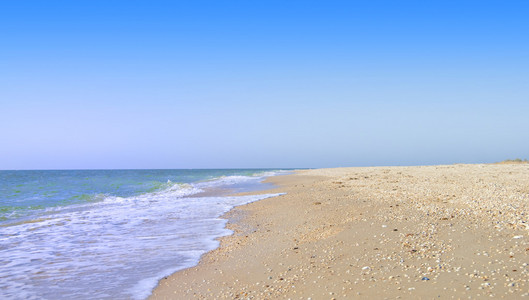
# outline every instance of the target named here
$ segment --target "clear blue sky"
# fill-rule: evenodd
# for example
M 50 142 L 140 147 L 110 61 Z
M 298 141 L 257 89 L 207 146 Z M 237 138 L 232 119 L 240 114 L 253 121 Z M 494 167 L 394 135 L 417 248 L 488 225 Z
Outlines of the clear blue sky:
M 6 1 L 0 1 L 0 169 L 157 168 L 319 167 L 493 162 L 509 158 L 529 158 L 529 1 L 130 1 Z

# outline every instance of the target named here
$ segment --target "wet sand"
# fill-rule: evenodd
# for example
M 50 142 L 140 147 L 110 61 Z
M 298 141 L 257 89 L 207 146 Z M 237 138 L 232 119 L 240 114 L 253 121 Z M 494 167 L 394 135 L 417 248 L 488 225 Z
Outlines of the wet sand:
M 234 231 L 234 235 L 222 238 L 221 247 L 203 256 L 198 266 L 176 273 L 161 281 L 153 293 L 151 299 L 275 299 L 426 298 L 477 298 L 488 297 L 514 299 L 529 295 L 529 164 L 498 164 L 494 165 L 462 165 L 320 169 L 298 171 L 294 174 L 269 178 L 279 187 L 266 193 L 286 192 L 286 195 L 263 200 L 235 208 L 224 216 L 230 220 L 228 227 Z

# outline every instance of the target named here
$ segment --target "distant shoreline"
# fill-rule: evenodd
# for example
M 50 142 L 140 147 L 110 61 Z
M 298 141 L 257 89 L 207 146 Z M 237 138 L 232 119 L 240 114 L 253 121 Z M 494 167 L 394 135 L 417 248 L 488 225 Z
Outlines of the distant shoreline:
M 404 167 L 369 167 L 301 170 L 292 175 L 272 177 L 266 180 L 279 186 L 265 193 L 287 192 L 286 195 L 262 200 L 235 208 L 224 216 L 230 220 L 228 228 L 234 230 L 234 235 L 221 238 L 221 246 L 203 256 L 198 266 L 178 272 L 161 281 L 152 294 L 151 299 L 188 298 L 280 298 L 307 299 L 361 297 L 463 297 L 500 296 L 519 297 L 527 294 L 528 279 L 527 222 L 526 217 L 529 210 L 529 164 L 477 164 Z

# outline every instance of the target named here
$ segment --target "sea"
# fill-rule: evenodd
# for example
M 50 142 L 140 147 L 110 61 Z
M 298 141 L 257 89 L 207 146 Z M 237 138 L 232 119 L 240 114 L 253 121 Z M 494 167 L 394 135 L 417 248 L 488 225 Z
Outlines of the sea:
M 160 279 L 182 269 L 196 265 L 203 254 L 220 246 L 217 238 L 231 234 L 225 227 L 227 220 L 220 217 L 234 207 L 280 194 L 267 194 L 244 196 L 231 196 L 236 193 L 270 189 L 271 185 L 262 182 L 266 177 L 285 174 L 290 170 L 254 169 L 226 169 L 222 170 L 57 170 L 35 171 L 0 171 L 0 299 L 146 299 Z

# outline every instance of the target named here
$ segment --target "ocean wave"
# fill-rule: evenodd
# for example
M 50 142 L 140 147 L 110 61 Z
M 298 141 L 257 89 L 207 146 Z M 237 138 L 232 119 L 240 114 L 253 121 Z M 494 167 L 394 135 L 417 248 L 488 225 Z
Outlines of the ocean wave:
M 160 278 L 173 272 L 196 264 L 203 253 L 218 247 L 217 237 L 232 233 L 225 226 L 226 220 L 218 217 L 235 206 L 278 195 L 227 196 L 224 192 L 200 194 L 211 189 L 217 192 L 219 188 L 233 191 L 254 189 L 265 177 L 282 174 L 278 172 L 247 172 L 215 170 L 209 173 L 200 170 L 196 176 L 194 172 L 185 172 L 185 176 L 171 176 L 170 171 L 147 171 L 143 174 L 125 177 L 122 171 L 116 171 L 110 182 L 106 182 L 107 171 L 96 172 L 86 180 L 83 176 L 70 179 L 70 184 L 63 186 L 65 201 L 58 201 L 51 207 L 32 207 L 16 206 L 19 212 L 24 211 L 27 215 L 0 222 L 0 246 L 2 250 L 0 276 L 0 298 L 30 298 L 38 294 L 40 299 L 145 298 Z M 91 184 L 90 189 L 70 189 L 86 183 Z M 9 213 L 15 209 L 13 205 L 0 213 Z M 96 184 L 92 182 L 96 175 L 100 176 Z M 115 278 L 111 286 L 108 281 L 109 277 Z M 84 191 L 103 191 L 98 193 L 88 193 Z M 201 180 L 208 176 L 214 177 L 207 180 Z M 134 191 L 127 194 L 126 188 Z M 175 182 L 179 180 L 192 183 Z M 167 180 L 168 176 L 175 181 Z
M 112 195 L 110 192 L 106 193 L 84 193 L 73 195 L 61 200 L 51 201 L 47 202 L 46 206 L 42 205 L 7 205 L 0 207 L 0 225 L 7 226 L 12 223 L 17 223 L 26 221 L 26 220 L 57 213 L 89 208 L 114 203 L 123 203 L 164 199 L 168 201 L 195 195 L 211 189 L 231 189 L 236 186 L 248 186 L 257 185 L 267 177 L 284 174 L 288 172 L 283 170 L 271 171 L 267 170 L 240 175 L 231 175 L 219 176 L 205 180 L 191 183 L 173 182 L 171 180 L 163 181 L 150 181 L 142 182 L 148 187 L 136 195 L 126 196 Z

